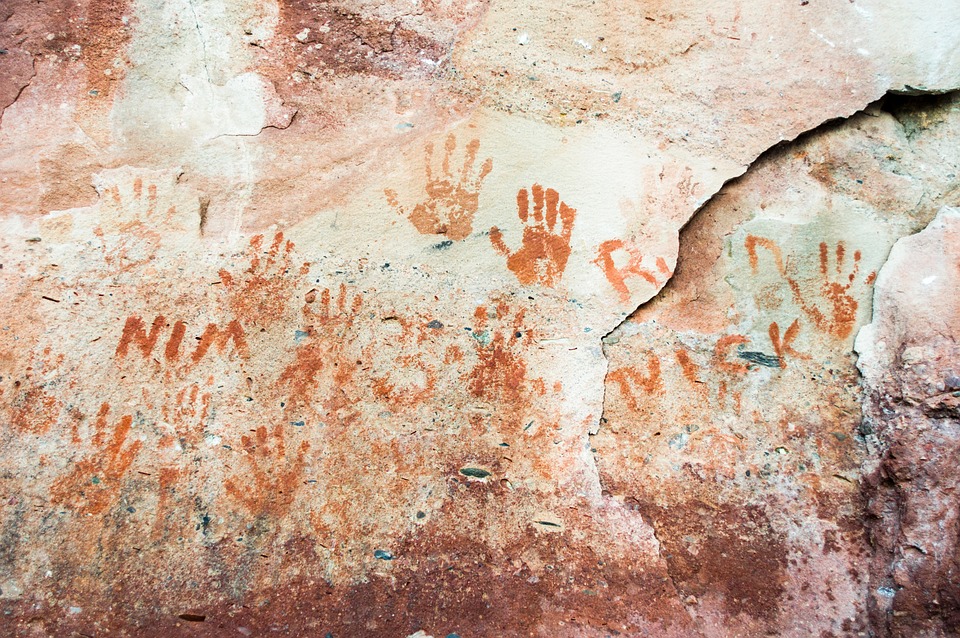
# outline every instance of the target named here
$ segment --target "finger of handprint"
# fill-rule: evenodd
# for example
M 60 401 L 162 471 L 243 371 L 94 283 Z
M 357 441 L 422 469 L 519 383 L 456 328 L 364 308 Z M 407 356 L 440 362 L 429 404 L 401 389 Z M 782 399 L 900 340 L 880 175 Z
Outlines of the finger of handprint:
M 384 193 L 387 199 L 388 204 L 392 207 L 396 209 L 401 215 L 405 214 L 403 206 L 400 204 L 397 193 L 390 189 L 385 189 Z
M 562 202 L 560 204 L 561 231 L 563 237 L 567 239 L 571 236 L 576 214 L 576 210 Z
M 450 170 L 450 160 L 455 149 L 456 145 L 456 139 L 454 135 L 449 134 L 445 143 L 445 151 L 442 166 L 444 176 L 448 178 L 452 178 L 452 174 Z
M 529 212 L 529 196 L 528 192 L 525 188 L 521 188 L 517 195 L 518 216 L 520 220 L 525 223 L 527 221 Z
M 479 139 L 473 139 L 467 145 L 465 155 L 460 177 L 461 184 L 468 179 L 468 174 L 474 163 L 480 146 Z
M 134 199 L 139 200 L 142 196 L 142 187 L 143 185 L 142 178 L 137 177 L 135 180 L 133 186 L 133 191 Z
M 842 266 L 844 261 L 845 255 L 845 247 L 842 241 L 837 243 L 836 250 L 836 262 L 835 267 L 838 275 L 842 274 Z
M 148 188 L 148 216 L 152 216 L 155 212 L 156 205 L 157 201 L 157 186 L 154 184 L 150 184 Z
M 432 166 L 434 146 L 432 142 L 426 143 L 424 148 L 425 152 L 425 172 L 427 183 L 432 182 L 433 178 L 432 171 Z
M 823 275 L 827 275 L 828 263 L 828 247 L 826 242 L 821 242 L 819 246 L 820 270 Z
M 544 195 L 542 186 L 538 184 L 533 184 L 532 191 L 534 206 L 534 221 L 541 225 L 543 221 Z
M 285 454 L 285 442 L 282 429 L 283 425 L 282 427 L 279 423 L 275 425 L 273 434 L 276 444 L 276 451 L 278 457 L 283 457 Z
M 321 294 L 320 315 L 323 318 L 329 318 L 330 314 L 330 309 L 331 297 L 329 289 L 324 289 Z
M 107 417 L 111 407 L 105 401 L 100 407 L 96 419 L 94 436 L 92 441 L 94 446 L 98 447 L 102 445 L 104 436 L 107 428 Z
M 346 309 L 347 291 L 346 284 L 342 283 L 340 285 L 337 301 L 337 308 L 340 314 L 344 313 Z
M 487 158 L 483 163 L 479 174 L 476 180 L 474 180 L 473 188 L 478 191 L 482 183 L 492 170 L 493 166 L 493 162 L 492 158 Z
M 854 254 L 854 263 L 853 268 L 849 276 L 849 281 L 852 283 L 859 271 L 860 262 L 862 257 L 861 251 L 856 250 Z
M 121 447 L 125 441 L 132 426 L 132 415 L 126 415 L 121 418 L 120 422 L 114 431 L 109 449 L 113 457 L 116 457 L 119 453 Z
M 547 226 L 551 231 L 555 227 L 558 213 L 559 195 L 557 191 L 553 189 L 546 189 L 546 218 Z
M 267 263 L 267 267 L 272 266 L 277 260 L 277 256 L 279 253 L 280 247 L 283 242 L 283 235 L 282 231 L 278 231 L 275 235 L 268 253 Z
M 490 229 L 489 236 L 494 249 L 499 253 L 505 256 L 510 256 L 510 251 L 503 240 L 501 231 L 495 226 Z M 526 219 L 525 214 L 521 219 Z

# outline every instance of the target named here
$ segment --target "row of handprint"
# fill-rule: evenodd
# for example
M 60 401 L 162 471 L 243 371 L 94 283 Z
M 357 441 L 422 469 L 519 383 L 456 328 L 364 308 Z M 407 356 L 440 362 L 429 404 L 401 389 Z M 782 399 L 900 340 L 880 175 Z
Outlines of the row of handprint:
M 480 141 L 474 138 L 467 144 L 462 165 L 457 172 L 450 164 L 458 143 L 452 133 L 446 139 L 439 172 L 434 170 L 434 143 L 428 142 L 425 147 L 426 200 L 415 205 L 412 210 L 402 204 L 395 190 L 384 190 L 387 202 L 412 223 L 420 234 L 443 236 L 448 241 L 464 240 L 473 232 L 473 222 L 479 208 L 479 194 L 484 181 L 493 169 L 493 158 L 488 158 L 476 169 Z M 517 214 L 523 225 L 521 247 L 511 250 L 497 226 L 490 227 L 488 234 L 493 248 L 507 259 L 507 267 L 522 284 L 555 287 L 561 280 L 571 253 L 570 241 L 578 210 L 561 200 L 557 190 L 534 183 L 530 189 L 522 188 L 517 193 Z M 656 257 L 648 268 L 638 247 L 621 239 L 602 242 L 594 263 L 601 268 L 623 302 L 629 301 L 630 293 L 626 283 L 629 278 L 637 277 L 658 288 L 673 274 L 664 257 Z M 626 258 L 615 260 L 614 256 L 620 250 Z

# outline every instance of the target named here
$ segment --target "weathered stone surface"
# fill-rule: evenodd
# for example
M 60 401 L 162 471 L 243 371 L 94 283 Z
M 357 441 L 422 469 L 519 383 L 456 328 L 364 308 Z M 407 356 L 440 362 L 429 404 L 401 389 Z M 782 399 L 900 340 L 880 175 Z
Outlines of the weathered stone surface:
M 957 193 L 956 101 L 874 109 L 763 159 L 753 172 L 713 200 L 677 239 L 694 212 L 769 147 L 833 118 L 848 117 L 890 91 L 937 92 L 960 87 L 960 9 L 948 2 L 785 3 L 778 14 L 737 2 L 542 6 L 514 2 L 330 3 L 201 0 L 106 2 L 5 3 L 0 34 L 0 149 L 0 503 L 0 628 L 14 635 L 434 635 L 658 636 L 858 633 L 885 627 L 870 578 L 885 578 L 884 553 L 873 554 L 864 530 L 860 479 L 878 456 L 859 438 L 860 392 L 850 350 L 857 329 L 870 319 L 870 287 L 896 238 L 923 228 Z
M 880 631 L 886 623 L 870 601 L 890 590 L 884 559 L 871 559 L 875 546 L 861 492 L 870 493 L 879 446 L 861 424 L 861 395 L 851 345 L 859 327 L 870 319 L 873 284 L 896 238 L 921 229 L 944 203 L 956 203 L 960 157 L 954 141 L 960 122 L 956 97 L 914 105 L 893 98 L 837 126 L 827 127 L 765 157 L 706 206 L 683 232 L 677 272 L 663 291 L 604 340 L 609 364 L 603 425 L 592 441 L 605 491 L 653 525 L 677 592 L 705 633 L 817 635 Z M 891 320 L 913 325 L 913 315 L 898 308 L 888 312 Z M 927 303 L 928 312 L 948 323 L 952 310 Z M 940 495 L 929 499 L 948 511 L 957 508 L 954 499 Z M 953 268 L 950 255 L 932 248 L 928 257 Z M 917 338 L 936 353 L 950 353 L 927 336 Z M 957 295 L 943 292 L 943 303 L 951 309 Z M 897 527 L 896 521 L 881 517 L 877 525 Z M 890 374 L 881 362 L 876 377 Z M 940 518 L 921 516 L 924 525 Z
M 960 622 L 960 603 L 957 488 L 959 480 L 957 465 L 960 417 L 960 390 L 958 337 L 960 265 L 960 210 L 945 207 L 924 231 L 898 241 L 877 279 L 874 321 L 862 331 L 856 343 L 868 396 L 864 409 L 866 425 L 883 454 L 867 485 L 869 534 L 877 550 L 871 568 L 875 588 L 869 599 L 874 624 L 889 636 L 937 636 L 955 632 Z

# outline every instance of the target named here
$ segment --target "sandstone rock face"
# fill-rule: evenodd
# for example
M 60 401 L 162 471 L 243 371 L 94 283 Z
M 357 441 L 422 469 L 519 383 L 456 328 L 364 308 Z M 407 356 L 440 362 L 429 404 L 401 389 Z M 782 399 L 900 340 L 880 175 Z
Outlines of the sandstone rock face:
M 944 207 L 930 225 L 920 233 L 900 240 L 881 271 L 876 286 L 874 321 L 862 331 L 856 343 L 869 400 L 865 404 L 865 423 L 884 451 L 878 467 L 868 480 L 868 529 L 878 551 L 872 563 L 872 576 L 879 589 L 869 600 L 876 624 L 893 635 L 941 635 L 955 631 L 960 621 L 960 582 L 958 578 L 958 513 L 956 504 L 958 437 L 957 427 L 960 422 L 960 378 L 958 372 L 957 320 L 960 315 L 956 291 L 960 274 L 960 210 Z
M 10 635 L 651 636 L 946 634 L 956 628 L 955 529 L 956 510 L 948 451 L 954 440 L 955 222 L 960 180 L 960 109 L 957 97 L 880 99 L 887 93 L 943 93 L 960 87 L 960 7 L 948 2 L 785 3 L 776 11 L 735 1 L 530 5 L 518 2 L 80 1 L 11 2 L 0 9 L 0 434 L 0 627 Z M 935 278 L 922 291 L 906 290 L 919 267 Z M 848 118 L 764 154 L 771 147 L 836 118 Z

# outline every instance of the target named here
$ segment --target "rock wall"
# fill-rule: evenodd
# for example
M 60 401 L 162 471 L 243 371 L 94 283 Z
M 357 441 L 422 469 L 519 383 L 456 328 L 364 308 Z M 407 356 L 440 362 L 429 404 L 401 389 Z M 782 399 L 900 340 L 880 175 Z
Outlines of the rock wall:
M 255 636 L 943 636 L 960 627 L 955 486 L 960 369 L 956 363 L 960 109 L 960 6 L 953 2 L 691 2 L 528 5 L 507 0 L 398 2 L 8 0 L 0 9 L 0 624 L 6 635 Z

